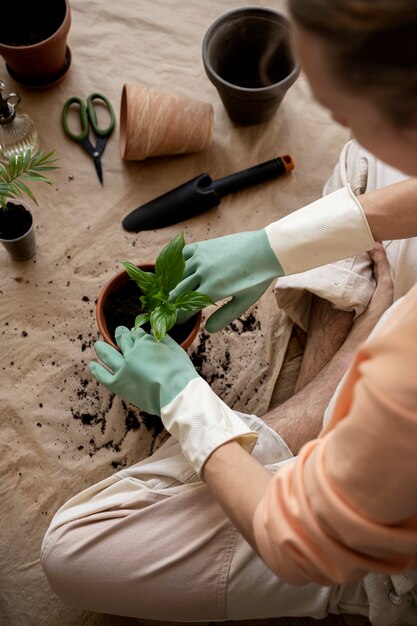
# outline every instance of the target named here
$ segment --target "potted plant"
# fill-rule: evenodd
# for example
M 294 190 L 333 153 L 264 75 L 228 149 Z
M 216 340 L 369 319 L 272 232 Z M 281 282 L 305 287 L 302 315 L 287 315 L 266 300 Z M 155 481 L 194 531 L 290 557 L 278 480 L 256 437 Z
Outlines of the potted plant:
M 123 263 L 125 269 L 118 273 L 105 287 L 99 296 L 96 307 L 97 324 L 101 335 L 110 344 L 117 348 L 114 336 L 115 329 L 120 325 L 137 328 L 143 326 L 159 341 L 168 333 L 185 349 L 189 347 L 196 336 L 201 322 L 201 309 L 214 302 L 207 296 L 199 292 L 183 292 L 174 300 L 170 299 L 170 293 L 180 281 L 184 273 L 185 263 L 182 252 L 185 242 L 182 232 L 166 245 L 157 257 L 155 264 L 136 265 L 130 262 Z M 196 314 L 183 324 L 176 324 L 178 311 L 194 311 Z
M 71 22 L 71 16 L 69 0 L 36 0 L 19 0 L 19 2 L 6 2 L 1 12 L 0 31 L 0 54 L 4 57 L 9 74 L 18 82 L 28 87 L 37 88 L 48 87 L 60 81 L 65 75 L 70 65 L 71 59 L 70 51 L 66 44 L 67 37 Z
M 0 162 L 0 241 L 8 251 L 13 259 L 21 261 L 31 258 L 35 253 L 36 245 L 32 214 L 29 205 L 20 200 L 16 202 L 15 200 L 25 195 L 37 204 L 35 197 L 26 182 L 42 182 L 52 184 L 43 174 L 44 171 L 58 169 L 54 164 L 56 160 L 53 156 L 54 152 L 45 153 L 38 150 L 33 156 L 29 149 L 23 153 L 15 154 L 9 158 L 7 167 Z

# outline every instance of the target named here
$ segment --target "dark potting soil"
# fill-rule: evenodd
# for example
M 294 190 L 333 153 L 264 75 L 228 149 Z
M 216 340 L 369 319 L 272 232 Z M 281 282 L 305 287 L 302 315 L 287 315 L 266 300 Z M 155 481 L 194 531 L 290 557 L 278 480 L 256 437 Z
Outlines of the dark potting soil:
M 32 45 L 49 38 L 52 34 L 56 32 L 64 20 L 66 9 L 64 0 L 39 0 L 35 2 L 32 0 L 19 0 L 19 2 L 5 2 L 1 12 L 0 31 L 0 42 L 7 45 L 14 46 L 19 46 Z
M 104 312 L 109 332 L 113 340 L 115 329 L 119 326 L 125 326 L 130 329 L 133 328 L 136 316 L 141 313 L 140 292 L 135 282 L 131 280 L 118 288 L 118 290 L 110 294 L 104 306 Z M 177 343 L 181 344 L 190 333 L 194 325 L 194 316 L 186 322 L 180 325 L 174 326 L 168 333 Z M 150 325 L 146 323 L 143 327 L 145 331 L 150 332 Z
M 13 240 L 23 235 L 28 231 L 32 224 L 33 219 L 29 211 L 22 205 L 9 202 L 7 204 L 7 211 L 0 207 L 0 239 Z

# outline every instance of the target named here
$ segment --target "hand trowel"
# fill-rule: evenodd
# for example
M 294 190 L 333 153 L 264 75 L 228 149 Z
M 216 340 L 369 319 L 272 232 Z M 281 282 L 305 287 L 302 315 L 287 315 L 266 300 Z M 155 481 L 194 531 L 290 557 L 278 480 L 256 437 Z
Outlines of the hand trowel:
M 294 163 L 290 155 L 284 155 L 230 175 L 213 181 L 209 174 L 204 173 L 171 190 L 134 210 L 125 217 L 122 224 L 126 230 L 136 232 L 144 230 L 152 230 L 168 226 L 185 220 L 200 214 L 218 205 L 224 196 L 278 177 L 294 169 Z

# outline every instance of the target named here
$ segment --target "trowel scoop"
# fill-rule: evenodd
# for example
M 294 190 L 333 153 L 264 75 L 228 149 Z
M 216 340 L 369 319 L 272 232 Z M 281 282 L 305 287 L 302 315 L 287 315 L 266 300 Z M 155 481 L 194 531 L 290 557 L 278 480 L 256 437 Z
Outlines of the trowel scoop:
M 209 174 L 203 173 L 187 182 L 171 190 L 134 210 L 125 217 L 122 224 L 126 230 L 135 232 L 162 228 L 185 220 L 200 214 L 218 205 L 224 196 L 278 177 L 294 169 L 294 163 L 290 155 L 284 155 L 252 167 L 213 181 Z

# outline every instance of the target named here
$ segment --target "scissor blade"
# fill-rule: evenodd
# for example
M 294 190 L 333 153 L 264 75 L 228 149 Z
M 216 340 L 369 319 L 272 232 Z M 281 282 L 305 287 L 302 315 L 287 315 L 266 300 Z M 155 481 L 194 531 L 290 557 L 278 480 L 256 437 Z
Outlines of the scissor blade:
M 108 139 L 107 137 L 102 137 L 98 136 L 97 139 L 96 144 L 96 148 L 95 148 L 99 155 L 102 156 L 107 143 Z
M 102 169 L 101 160 L 100 158 L 96 158 L 95 160 L 94 158 L 94 163 L 97 175 L 101 184 L 102 186 L 103 184 L 103 173 Z
M 99 156 L 100 156 L 100 153 L 98 153 L 96 148 L 93 145 L 88 138 L 80 141 L 79 142 L 80 144 L 87 153 L 94 159 Z

